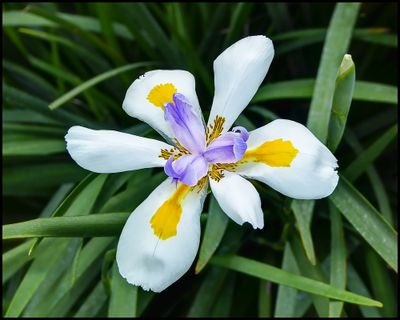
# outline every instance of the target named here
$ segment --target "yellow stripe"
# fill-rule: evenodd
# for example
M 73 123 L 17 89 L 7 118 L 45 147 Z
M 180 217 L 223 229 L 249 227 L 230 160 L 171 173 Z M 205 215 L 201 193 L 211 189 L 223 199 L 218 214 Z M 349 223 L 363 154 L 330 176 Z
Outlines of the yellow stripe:
M 275 140 L 266 142 L 254 149 L 246 151 L 244 156 L 242 160 L 248 160 L 263 163 L 269 166 L 274 167 L 289 167 L 299 151 L 299 150 L 294 147 L 291 141 L 284 141 L 281 139 L 277 139 Z
M 169 102 L 173 102 L 173 96 L 177 91 L 176 87 L 171 83 L 167 83 L 163 84 L 159 84 L 153 87 L 151 91 L 149 93 L 147 97 L 147 101 L 148 100 L 154 105 L 163 109 L 164 111 L 164 104 Z
M 180 184 L 171 197 L 167 200 L 166 200 L 152 217 L 150 223 L 155 235 L 161 240 L 165 240 L 176 235 L 177 233 L 177 226 L 180 220 L 182 212 L 182 207 L 181 203 L 190 190 L 190 187 L 184 184 L 180 183 Z

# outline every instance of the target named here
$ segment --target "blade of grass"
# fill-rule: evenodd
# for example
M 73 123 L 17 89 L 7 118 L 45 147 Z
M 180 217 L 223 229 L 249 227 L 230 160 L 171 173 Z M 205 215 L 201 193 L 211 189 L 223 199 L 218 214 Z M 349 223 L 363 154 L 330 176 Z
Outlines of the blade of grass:
M 383 259 L 397 272 L 397 257 L 398 253 L 397 246 L 397 232 L 383 219 L 381 214 L 341 175 L 338 185 L 329 198 L 333 203 L 360 234 Z
M 336 79 L 335 90 L 332 105 L 327 141 L 327 145 L 332 152 L 336 150 L 342 138 L 345 128 L 354 90 L 355 76 L 355 66 L 350 54 L 345 54 L 339 69 L 338 75 Z
M 50 117 L 60 121 L 66 126 L 77 125 L 81 125 L 93 128 L 100 128 L 99 124 L 90 120 L 88 120 L 80 116 L 71 113 L 64 110 L 57 110 L 57 112 L 52 111 L 48 109 L 48 102 L 33 96 L 25 92 L 13 87 L 11 87 L 4 83 L 3 88 L 3 103 L 8 107 L 12 107 L 25 110 L 29 110 L 36 111 L 42 114 Z
M 21 156 L 42 155 L 46 155 L 57 154 L 66 152 L 65 143 L 63 140 L 55 139 L 35 139 L 33 140 L 18 141 L 12 140 L 8 141 L 4 141 L 3 146 L 3 156 Z
M 245 3 L 241 2 L 241 3 L 236 3 L 231 16 L 228 28 L 228 32 L 226 35 L 224 42 L 223 47 L 226 48 L 234 42 L 232 41 L 238 40 L 238 36 L 240 33 L 241 29 L 245 25 L 248 18 L 251 13 L 255 3 Z
M 258 317 L 267 318 L 271 317 L 272 312 L 271 299 L 272 299 L 271 292 L 271 283 L 267 281 L 261 280 L 260 279 L 259 288 L 258 309 Z
M 58 259 L 52 266 L 49 270 L 45 279 L 41 283 L 30 300 L 24 311 L 22 315 L 24 317 L 29 317 L 32 310 L 34 310 L 38 304 L 48 295 L 53 291 L 54 287 L 58 286 L 60 278 L 66 273 L 70 273 L 70 266 L 73 262 L 75 255 L 80 246 L 80 239 L 75 239 L 69 240 L 63 239 L 67 244 L 65 249 L 62 253 L 62 257 Z M 57 248 L 51 247 L 51 251 L 57 250 Z
M 302 244 L 305 250 L 307 257 L 313 266 L 316 264 L 316 260 L 313 242 L 310 228 L 311 224 L 313 210 L 315 205 L 315 201 L 310 201 L 298 200 L 294 199 L 291 203 L 291 208 L 295 217 L 296 221 L 296 227 L 298 230 L 301 238 Z
M 5 314 L 5 317 L 18 317 L 32 297 L 39 286 L 45 280 L 52 268 L 63 255 L 68 243 L 65 239 L 55 239 L 53 242 L 53 250 L 47 250 L 42 252 L 33 262 L 18 288 Z
M 335 85 L 336 76 L 342 59 L 346 52 L 351 38 L 353 27 L 355 23 L 360 5 L 359 3 L 338 3 L 336 6 L 328 28 L 314 89 L 307 124 L 307 126 L 316 136 L 322 143 L 325 143 L 328 135 L 328 130 Z
M 72 32 L 86 40 L 88 42 L 96 46 L 103 52 L 107 54 L 110 59 L 115 61 L 122 62 L 121 54 L 114 49 L 114 48 L 109 46 L 97 36 L 80 28 L 74 21 L 69 21 L 63 18 L 62 16 L 53 14 L 52 12 L 46 9 L 36 6 L 28 6 L 26 9 L 27 12 L 30 12 L 45 19 L 49 20 L 57 24 L 68 32 Z
M 227 274 L 227 270 L 211 267 L 205 274 L 203 280 L 199 289 L 187 314 L 187 317 L 204 317 L 208 315 L 211 310 L 221 291 Z
M 107 250 L 115 238 L 103 237 L 105 238 L 94 238 L 88 241 L 86 245 L 81 249 L 76 272 L 76 279 L 73 285 L 71 287 L 71 276 L 70 272 L 65 273 L 59 281 L 57 286 L 35 306 L 35 308 L 31 310 L 29 317 L 48 317 L 52 316 L 65 317 L 67 313 L 70 309 L 88 288 L 93 283 L 93 279 L 99 276 L 101 265 L 100 260 L 103 256 L 104 251 Z
M 215 252 L 219 245 L 225 232 L 229 220 L 226 214 L 222 210 L 213 196 L 212 195 L 210 202 L 209 210 L 208 215 L 207 222 L 202 240 L 199 251 L 199 257 L 196 265 L 195 272 L 197 274 L 205 267 L 208 262 Z
M 297 237 L 293 237 L 290 242 L 291 247 L 299 269 L 301 275 L 314 280 L 324 283 L 328 283 L 327 279 L 320 263 L 313 265 L 311 263 L 305 254 L 303 247 L 300 244 Z M 329 313 L 329 301 L 327 298 L 316 295 L 311 295 L 311 299 L 317 313 L 319 317 L 327 317 Z
M 56 91 L 53 85 L 39 75 L 20 65 L 3 59 L 3 66 L 5 71 L 9 72 L 10 77 L 13 77 L 22 84 L 23 84 L 25 88 L 29 88 L 31 92 L 39 93 L 39 95 L 45 98 L 52 99 L 56 96 Z
M 341 215 L 337 209 L 330 203 L 331 232 L 331 254 L 330 277 L 330 284 L 335 287 L 342 289 L 346 289 L 346 270 L 347 266 L 346 255 L 346 246 L 343 228 Z M 337 301 L 329 301 L 329 317 L 340 317 L 343 309 L 343 302 Z
M 350 290 L 354 291 L 354 292 L 367 297 L 371 297 L 370 293 L 369 293 L 368 289 L 357 272 L 351 264 L 348 264 L 347 273 L 347 285 Z M 368 307 L 359 306 L 361 312 L 364 317 L 369 318 L 381 318 L 382 316 L 380 309 Z
M 235 285 L 236 283 L 236 275 L 232 273 L 228 275 L 220 294 L 215 303 L 210 313 L 209 312 L 210 317 L 229 317 L 233 302 Z
M 144 3 L 134 3 L 127 6 L 122 6 L 122 9 L 126 9 L 129 13 L 133 22 L 135 23 L 138 29 L 144 30 L 147 35 L 148 41 L 153 41 L 152 46 L 155 47 L 164 48 L 161 50 L 159 50 L 159 54 L 163 56 L 163 60 L 168 61 L 172 65 L 177 66 L 181 64 L 181 58 L 179 53 L 176 47 L 172 45 L 171 41 L 170 41 L 158 22 Z
M 285 317 L 287 318 L 294 317 L 294 313 L 297 299 L 297 295 L 298 291 L 296 289 L 281 285 L 279 285 L 278 290 L 275 306 L 274 315 L 275 318 L 280 317 Z M 291 249 L 289 242 L 286 242 L 283 256 L 282 265 L 281 269 L 294 274 L 298 274 L 300 273 L 294 256 Z
M 29 249 L 33 243 L 33 240 L 29 240 L 2 254 L 2 281 L 3 285 L 19 270 L 28 262 L 33 259 L 33 256 L 28 256 Z
M 125 72 L 140 68 L 146 66 L 153 64 L 150 62 L 142 62 L 130 64 L 108 71 L 93 78 L 79 85 L 67 93 L 63 95 L 48 105 L 49 109 L 53 110 L 59 107 L 79 94 L 83 92 L 89 88 L 94 86 L 100 82 L 104 81 L 110 78 Z
M 239 256 L 231 255 L 224 256 L 216 256 L 212 258 L 211 263 L 218 266 L 251 275 L 261 279 L 268 280 L 272 282 L 281 284 L 295 288 L 304 291 L 334 299 L 356 304 L 381 307 L 383 305 L 380 302 L 343 290 L 335 288 L 324 283 L 290 273 L 270 265 Z
M 367 175 L 370 181 L 375 194 L 376 198 L 378 202 L 378 207 L 380 211 L 388 222 L 393 226 L 393 214 L 390 205 L 389 197 L 385 189 L 385 187 L 381 179 L 378 174 L 378 173 L 373 164 L 367 169 Z M 355 154 L 359 154 L 363 152 L 363 149 L 355 134 L 349 129 L 348 129 L 345 135 L 345 139 L 348 144 L 354 149 Z
M 372 289 L 374 296 L 378 299 L 383 302 L 383 307 L 381 311 L 384 317 L 396 317 L 397 313 L 396 310 L 397 304 L 395 298 L 396 294 L 392 284 L 393 280 L 389 271 L 386 266 L 383 262 L 375 252 L 368 248 L 366 254 L 366 260 L 365 262 L 368 267 L 367 270 L 369 277 Z
M 52 218 L 59 216 L 81 216 L 89 214 L 96 200 L 96 198 L 100 192 L 103 186 L 108 175 L 106 174 L 97 174 L 91 173 L 84 179 L 74 189 L 57 208 L 51 215 Z M 38 237 L 35 242 L 31 247 L 30 254 L 32 253 L 34 249 L 38 246 L 42 239 L 41 237 Z
M 39 113 L 35 111 L 24 109 L 26 110 L 3 110 L 2 114 L 3 118 L 3 125 L 14 123 L 22 124 L 26 123 L 39 124 L 49 125 L 64 126 L 64 124 L 56 120 Z
M 20 11 L 10 10 L 2 13 L 3 21 L 3 27 L 18 27 L 22 26 L 31 27 L 59 27 L 58 24 L 37 15 L 24 11 Z M 60 13 L 55 14 L 59 16 L 65 20 L 70 22 L 76 25 L 83 30 L 91 32 L 101 33 L 101 26 L 98 20 L 92 17 L 74 14 Z M 113 29 L 116 35 L 122 38 L 129 40 L 133 40 L 133 38 L 125 26 L 119 23 L 113 22 Z
M 53 192 L 60 184 L 72 182 L 76 182 L 82 179 L 87 173 L 86 171 L 72 163 L 66 163 L 59 161 L 61 162 L 38 163 L 40 164 L 23 164 L 7 167 L 3 174 L 3 195 L 20 196 L 34 195 L 43 196 L 47 196 Z M 40 179 L 37 178 L 39 175 Z
M 313 89 L 315 85 L 315 80 L 311 79 L 302 79 L 298 80 L 291 80 L 272 83 L 261 86 L 252 100 L 251 103 L 258 103 L 272 100 L 283 99 L 288 99 L 311 98 L 313 94 Z M 378 83 L 363 81 L 356 81 L 353 96 L 353 100 L 376 102 L 392 104 L 397 105 L 398 101 L 397 87 L 389 85 Z
M 74 315 L 74 318 L 81 318 L 96 317 L 96 316 L 106 302 L 108 297 L 107 296 L 101 282 L 99 282 L 85 300 L 80 306 L 78 310 Z
M 382 154 L 385 149 L 393 140 L 397 136 L 398 130 L 397 124 L 390 128 L 365 150 L 357 156 L 357 158 L 343 171 L 343 175 L 347 177 L 348 180 L 352 182 L 356 180 L 362 173 L 366 171 L 371 164 Z
M 88 216 L 56 217 L 48 218 L 40 218 L 13 224 L 2 225 L 3 239 L 13 239 L 39 237 L 98 237 L 115 236 L 120 233 L 126 221 L 130 214 L 130 212 L 125 212 L 123 213 L 93 214 Z M 76 214 L 81 214 L 77 212 Z
M 114 262 L 112 272 L 111 291 L 110 302 L 108 308 L 108 317 L 137 317 L 137 309 L 138 287 L 130 284 L 121 276 L 118 270 L 116 263 Z

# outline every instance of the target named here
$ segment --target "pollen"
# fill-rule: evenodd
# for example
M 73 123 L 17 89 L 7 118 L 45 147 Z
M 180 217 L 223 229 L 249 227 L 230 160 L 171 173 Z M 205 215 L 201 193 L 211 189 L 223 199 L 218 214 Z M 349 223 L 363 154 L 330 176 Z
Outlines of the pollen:
M 153 87 L 152 89 L 149 93 L 147 97 L 147 100 L 157 107 L 161 107 L 164 111 L 164 104 L 169 102 L 173 102 L 173 96 L 177 91 L 176 87 L 171 83 L 167 83 L 163 84 L 159 84 Z
M 177 235 L 177 226 L 179 223 L 182 212 L 182 207 L 181 203 L 191 189 L 192 188 L 184 184 L 180 183 L 179 185 L 171 197 L 163 203 L 152 217 L 150 221 L 151 226 L 155 235 L 161 240 L 166 240 Z
M 263 163 L 269 166 L 274 167 L 290 167 L 292 162 L 298 154 L 299 150 L 294 147 L 291 141 L 284 141 L 281 139 L 277 139 L 275 140 L 266 142 L 256 148 L 251 150 L 247 150 L 244 156 L 240 162 L 247 162 L 247 160 Z

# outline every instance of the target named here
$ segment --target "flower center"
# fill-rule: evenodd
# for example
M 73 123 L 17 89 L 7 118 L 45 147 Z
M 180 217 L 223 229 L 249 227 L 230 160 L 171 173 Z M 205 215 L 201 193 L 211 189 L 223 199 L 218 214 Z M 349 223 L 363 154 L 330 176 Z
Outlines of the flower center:
M 205 130 L 202 122 L 190 103 L 182 94 L 177 93 L 172 96 L 173 102 L 164 103 L 164 116 L 175 136 L 176 147 L 169 149 L 162 149 L 160 156 L 167 160 L 164 169 L 167 175 L 189 186 L 196 186 L 200 180 L 208 174 L 212 178 L 218 181 L 223 177 L 223 170 L 234 170 L 234 164 L 242 159 L 247 148 L 247 141 L 249 137 L 248 131 L 243 127 L 235 127 L 229 132 L 222 133 L 225 118 L 217 115 L 212 124 Z

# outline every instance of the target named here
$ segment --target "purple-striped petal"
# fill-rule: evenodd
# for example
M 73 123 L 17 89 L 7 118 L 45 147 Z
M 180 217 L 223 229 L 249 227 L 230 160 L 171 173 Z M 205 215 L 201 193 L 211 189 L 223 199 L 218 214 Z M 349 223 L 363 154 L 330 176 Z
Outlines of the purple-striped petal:
M 234 163 L 240 160 L 243 156 L 247 148 L 247 144 L 243 138 L 241 133 L 228 132 L 223 134 L 211 142 L 204 154 L 204 156 L 208 162 L 215 163 Z
M 164 168 L 165 173 L 169 176 L 175 179 L 179 179 L 183 183 L 187 185 L 192 186 L 196 185 L 198 181 L 206 175 L 208 171 L 208 164 L 206 160 L 202 156 L 194 155 L 188 154 L 190 155 L 184 155 L 177 159 L 178 160 L 173 161 L 173 155 L 169 158 Z
M 167 103 L 164 107 L 164 115 L 165 119 L 171 128 L 178 142 L 193 154 L 201 154 L 205 149 L 205 130 L 201 120 L 193 110 L 189 102 L 182 94 L 177 93 L 173 95 L 173 103 Z

